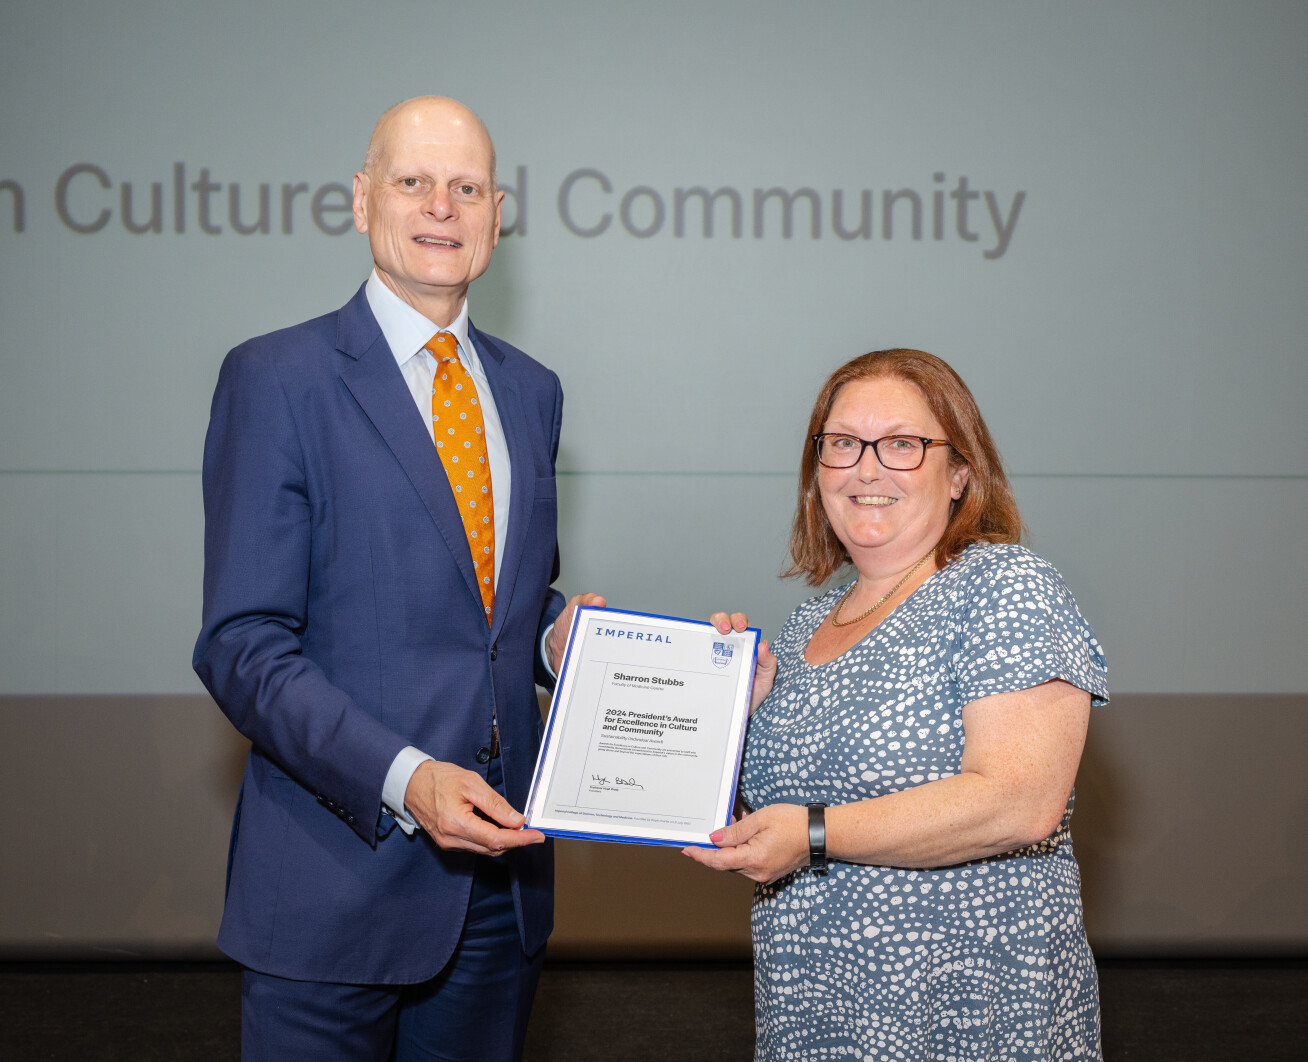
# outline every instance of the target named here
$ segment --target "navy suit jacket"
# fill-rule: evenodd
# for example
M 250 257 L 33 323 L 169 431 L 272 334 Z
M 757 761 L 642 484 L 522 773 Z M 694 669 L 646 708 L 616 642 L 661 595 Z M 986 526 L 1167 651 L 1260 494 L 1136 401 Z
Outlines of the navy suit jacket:
M 485 776 L 476 751 L 490 744 L 492 709 L 498 718 L 506 796 L 517 809 L 524 806 L 542 734 L 535 684 L 552 685 L 539 660 L 539 637 L 562 609 L 562 598 L 550 585 L 558 573 L 555 470 L 563 395 L 556 375 L 508 344 L 470 328 L 504 428 L 512 469 L 511 509 L 491 625 L 486 622 L 463 526 L 432 440 L 362 290 L 340 311 L 245 343 L 227 355 L 215 393 L 204 454 L 205 547 L 204 616 L 193 665 L 221 709 L 252 743 L 233 826 L 225 907 L 218 942 L 223 951 L 253 970 L 289 978 L 352 983 L 415 983 L 440 971 L 459 938 L 477 856 L 440 850 L 424 832 L 406 837 L 380 805 L 384 776 L 406 744 Z M 520 934 L 529 954 L 543 944 L 552 927 L 552 852 L 549 842 L 509 853 Z

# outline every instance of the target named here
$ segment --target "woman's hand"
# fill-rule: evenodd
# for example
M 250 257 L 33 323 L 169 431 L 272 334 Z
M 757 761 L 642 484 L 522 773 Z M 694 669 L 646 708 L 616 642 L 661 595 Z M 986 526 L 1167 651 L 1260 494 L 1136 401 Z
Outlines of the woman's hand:
M 709 840 L 719 847 L 712 849 L 690 847 L 683 849 L 683 854 L 712 869 L 735 871 L 758 883 L 768 884 L 809 864 L 808 832 L 808 810 L 802 806 L 787 804 L 773 804 L 765 807 L 710 835 Z
M 751 715 L 770 692 L 777 674 L 777 660 L 766 639 L 759 642 L 750 709 Z M 742 632 L 748 628 L 748 619 L 744 613 L 714 612 L 709 620 L 723 635 L 733 631 Z

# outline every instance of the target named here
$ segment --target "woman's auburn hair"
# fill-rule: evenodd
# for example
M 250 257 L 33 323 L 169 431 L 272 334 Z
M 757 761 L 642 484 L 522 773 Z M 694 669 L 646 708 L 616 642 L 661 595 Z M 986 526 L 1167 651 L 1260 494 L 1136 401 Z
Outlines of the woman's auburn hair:
M 937 566 L 944 567 L 973 542 L 1019 543 L 1025 529 L 1000 456 L 970 390 L 956 372 L 942 359 L 921 350 L 894 348 L 864 354 L 849 361 L 830 375 L 815 400 L 802 452 L 797 508 L 790 536 L 791 565 L 782 573 L 784 577 L 804 576 L 809 585 L 820 586 L 852 559 L 834 532 L 823 508 L 818 484 L 819 464 L 812 436 L 822 432 L 837 394 L 847 382 L 891 376 L 914 385 L 951 442 L 950 465 L 968 465 L 970 476 L 960 499 L 952 504 L 948 525 L 935 550 Z

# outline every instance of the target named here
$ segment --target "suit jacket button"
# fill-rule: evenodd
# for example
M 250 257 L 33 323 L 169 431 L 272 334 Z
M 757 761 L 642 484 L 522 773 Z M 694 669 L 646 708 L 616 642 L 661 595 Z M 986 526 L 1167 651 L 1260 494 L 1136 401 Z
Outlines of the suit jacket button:
M 357 819 L 355 815 L 351 813 L 347 813 L 345 816 L 345 820 L 347 824 L 353 827 L 357 824 Z
M 478 749 L 476 753 L 476 759 L 478 763 L 483 764 L 488 763 L 491 757 L 490 751 L 488 747 L 483 746 Z
M 493 645 L 490 649 L 490 659 L 494 662 L 497 658 L 497 645 Z

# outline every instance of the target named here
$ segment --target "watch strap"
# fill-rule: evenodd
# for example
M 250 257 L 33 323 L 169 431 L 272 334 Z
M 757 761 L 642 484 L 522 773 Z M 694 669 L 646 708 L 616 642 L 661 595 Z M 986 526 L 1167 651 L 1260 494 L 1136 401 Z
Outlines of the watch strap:
M 828 871 L 828 863 L 826 850 L 825 817 L 826 804 L 819 801 L 810 801 L 805 805 L 808 810 L 809 869 L 818 875 L 826 875 Z

